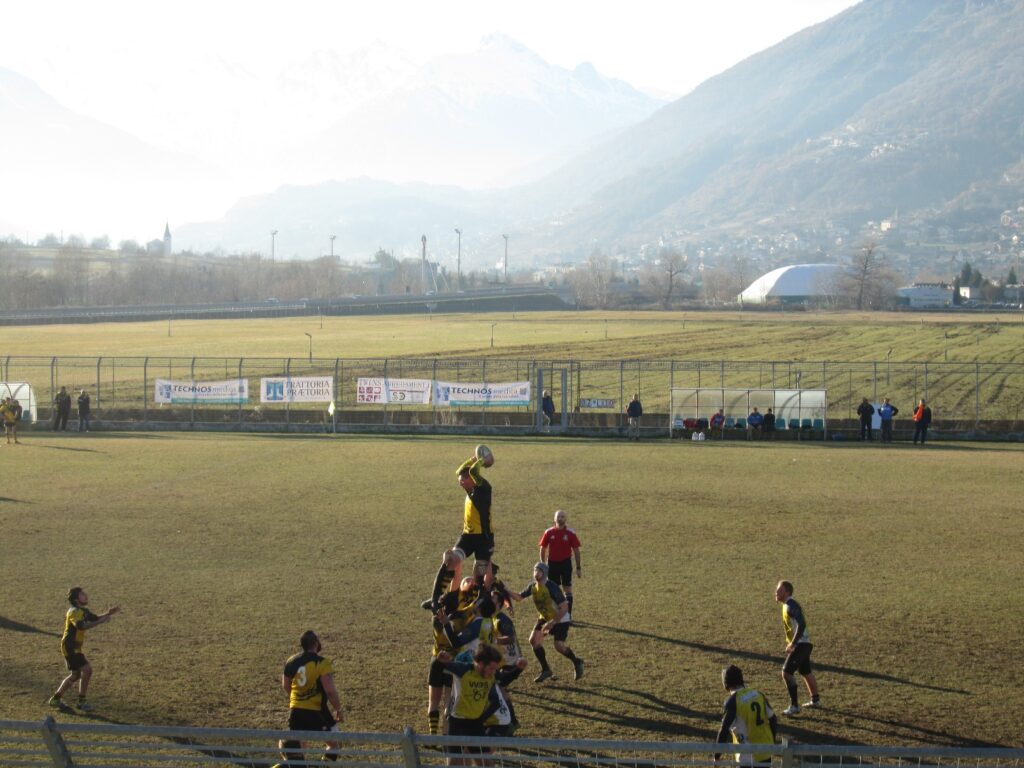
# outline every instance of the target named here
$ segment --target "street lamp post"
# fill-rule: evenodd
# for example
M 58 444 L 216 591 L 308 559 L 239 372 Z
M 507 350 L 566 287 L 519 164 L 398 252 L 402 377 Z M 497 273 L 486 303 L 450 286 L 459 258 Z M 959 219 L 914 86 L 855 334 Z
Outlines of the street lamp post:
M 309 362 L 312 363 L 312 344 L 313 338 L 310 333 L 306 332 L 304 335 L 308 336 L 309 342 Z
M 334 242 L 337 236 L 332 234 L 329 239 L 330 239 L 330 255 L 333 260 L 334 254 Z
M 504 277 L 504 282 L 507 286 L 507 277 L 508 255 L 508 243 L 509 235 L 503 234 L 502 236 L 505 242 L 505 246 L 503 267 Z
M 275 229 L 270 232 L 271 238 L 271 259 L 273 265 L 275 258 L 275 241 L 278 230 Z
M 454 230 L 458 237 L 457 264 L 457 290 L 461 290 L 461 237 L 462 231 L 459 227 Z

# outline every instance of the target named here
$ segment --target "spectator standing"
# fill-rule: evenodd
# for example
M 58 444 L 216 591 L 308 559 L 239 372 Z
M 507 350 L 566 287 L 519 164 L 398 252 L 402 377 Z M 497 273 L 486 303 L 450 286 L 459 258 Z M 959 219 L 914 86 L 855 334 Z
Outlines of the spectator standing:
M 628 418 L 629 432 L 629 438 L 638 441 L 640 433 L 640 423 L 643 412 L 643 408 L 639 398 L 639 394 L 635 393 L 626 408 L 625 412 Z
M 764 420 L 763 427 L 766 439 L 774 439 L 775 429 L 775 415 L 772 408 L 768 408 L 763 418 Z
M 728 743 L 730 737 L 733 744 L 775 744 L 777 732 L 777 718 L 766 697 L 761 692 L 745 686 L 741 669 L 734 665 L 730 665 L 722 671 L 723 685 L 730 694 L 723 706 L 724 716 L 716 739 L 717 743 Z M 736 754 L 737 764 L 744 766 L 771 766 L 771 753 L 753 753 L 749 754 Z M 716 765 L 721 755 L 715 754 Z
M 545 431 L 549 431 L 552 424 L 555 413 L 555 406 L 551 394 L 549 390 L 543 390 L 542 403 L 541 407 Z
M 725 419 L 723 409 L 719 408 L 717 412 L 712 415 L 709 421 L 709 432 L 712 437 L 717 429 L 720 439 L 724 437 L 724 427 Z
M 78 432 L 86 432 L 90 431 L 91 401 L 90 396 L 86 390 L 82 389 L 77 399 L 77 403 L 79 419 L 79 423 Z
M 556 510 L 554 517 L 555 525 L 545 530 L 539 542 L 540 562 L 547 563 L 549 570 L 549 578 L 563 590 L 570 614 L 573 610 L 573 592 L 572 588 L 573 560 L 575 560 L 575 572 L 578 577 L 582 576 L 580 553 L 581 544 L 573 529 L 567 527 L 567 516 L 563 510 Z
M 765 416 L 759 412 L 755 405 L 747 418 L 747 439 L 756 439 L 760 438 Z
M 881 443 L 892 443 L 892 438 L 893 420 L 899 411 L 897 407 L 891 404 L 889 398 L 884 398 L 883 403 L 878 410 L 881 426 Z
M 70 414 L 71 402 L 71 397 L 66 388 L 62 386 L 54 400 L 55 412 L 53 426 L 53 431 L 61 430 L 66 432 L 67 426 L 67 421 Z
M 860 419 L 860 437 L 861 441 L 873 441 L 873 437 L 872 418 L 875 413 L 875 408 L 869 401 L 867 397 L 864 397 L 861 404 L 859 404 L 856 412 Z
M 914 444 L 918 443 L 919 436 L 922 447 L 925 443 L 926 435 L 932 419 L 931 409 L 926 402 L 922 397 L 913 415 L 913 419 L 915 423 L 915 430 L 913 440 Z

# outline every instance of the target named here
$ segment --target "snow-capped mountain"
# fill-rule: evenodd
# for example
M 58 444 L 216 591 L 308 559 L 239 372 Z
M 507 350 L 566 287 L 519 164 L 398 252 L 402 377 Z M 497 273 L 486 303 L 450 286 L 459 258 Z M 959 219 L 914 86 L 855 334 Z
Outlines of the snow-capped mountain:
M 616 131 L 639 122 L 663 104 L 620 81 L 604 77 L 589 63 L 571 70 L 550 64 L 522 45 L 503 35 L 490 35 L 472 53 L 448 55 L 429 60 L 399 87 L 381 92 L 331 124 L 312 142 L 296 143 L 282 159 L 291 179 L 346 178 L 358 174 L 402 182 L 420 180 L 469 186 L 501 186 L 525 180 L 534 168 L 538 174 Z

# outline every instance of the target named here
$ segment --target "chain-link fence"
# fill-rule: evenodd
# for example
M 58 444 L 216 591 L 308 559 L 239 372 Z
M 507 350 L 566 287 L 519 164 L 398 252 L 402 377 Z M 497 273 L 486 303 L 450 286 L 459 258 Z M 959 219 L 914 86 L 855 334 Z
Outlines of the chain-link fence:
M 541 389 L 550 389 L 561 424 L 616 425 L 634 392 L 642 397 L 646 424 L 668 426 L 669 394 L 672 387 L 716 387 L 736 389 L 827 389 L 829 422 L 855 418 L 857 404 L 865 397 L 875 403 L 888 396 L 907 418 L 920 397 L 928 400 L 935 418 L 953 429 L 975 429 L 984 425 L 996 430 L 1015 431 L 1020 424 L 1024 399 L 1024 363 L 981 363 L 793 361 L 541 360 L 490 358 L 353 358 L 65 357 L 10 356 L 0 358 L 2 380 L 31 384 L 41 420 L 50 417 L 58 390 L 65 386 L 73 399 L 80 389 L 88 390 L 95 419 L 123 422 L 234 423 L 242 427 L 264 423 L 307 424 L 496 426 L 535 428 Z M 476 384 L 530 382 L 530 404 L 497 407 L 388 403 L 364 404 L 357 402 L 357 381 L 362 378 L 427 380 Z M 247 381 L 249 396 L 234 405 L 156 402 L 157 379 L 179 382 Z M 331 377 L 336 411 L 330 416 L 326 403 L 260 403 L 260 381 L 267 377 L 299 378 L 312 376 Z

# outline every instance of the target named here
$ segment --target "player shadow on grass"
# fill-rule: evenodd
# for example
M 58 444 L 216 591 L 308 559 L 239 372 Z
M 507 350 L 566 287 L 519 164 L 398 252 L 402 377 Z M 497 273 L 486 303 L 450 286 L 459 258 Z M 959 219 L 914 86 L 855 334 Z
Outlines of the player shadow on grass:
M 10 503 L 21 504 L 30 504 L 33 502 L 24 500 L 5 497 L 0 497 L 0 503 L 6 502 Z
M 699 712 L 644 692 L 598 685 L 585 687 L 549 684 L 542 688 L 515 690 L 514 697 L 518 707 L 520 702 L 528 708 L 533 708 L 563 716 L 573 716 L 592 722 L 606 723 L 611 726 L 633 728 L 650 733 L 666 734 L 704 740 L 714 738 L 721 715 Z M 602 699 L 626 705 L 626 711 L 620 711 L 604 706 L 575 702 L 570 705 L 561 700 L 552 700 L 551 691 L 562 691 L 593 699 Z M 712 724 L 707 729 L 690 726 L 673 718 L 691 718 L 705 720 Z M 637 699 L 646 699 L 647 703 L 638 704 Z M 620 695 L 612 695 L 604 691 L 613 691 Z M 646 714 L 635 714 L 643 710 L 647 710 Z
M 77 447 L 48 445 L 36 444 L 32 447 L 42 449 L 64 451 L 81 452 L 102 453 L 104 452 L 91 448 Z
M 10 619 L 4 616 L 0 616 L 0 630 L 7 630 L 15 632 L 38 634 L 47 636 L 60 637 L 60 633 L 42 629 Z
M 841 709 L 829 706 L 819 711 L 826 714 L 835 714 L 846 720 L 847 727 L 852 727 L 890 739 L 904 739 L 903 732 L 908 732 L 931 746 L 990 748 L 1005 748 L 1006 744 L 1001 744 L 968 737 L 952 736 L 948 731 L 932 729 L 910 724 L 887 718 L 872 717 L 861 712 Z M 799 728 L 795 719 L 785 720 L 787 734 L 792 734 L 801 741 L 820 740 L 820 734 Z M 872 725 L 863 725 L 852 721 L 862 721 Z
M 650 639 L 681 646 L 704 652 L 712 652 L 740 658 L 771 663 L 781 661 L 782 655 L 769 655 L 747 651 L 657 635 L 651 633 L 592 623 L 575 621 L 573 627 L 611 632 Z M 893 683 L 944 693 L 969 695 L 970 691 L 921 683 L 887 674 L 822 663 L 815 659 L 814 666 L 816 670 Z

